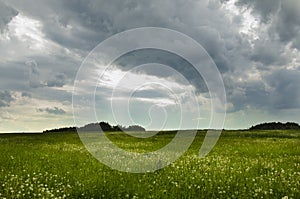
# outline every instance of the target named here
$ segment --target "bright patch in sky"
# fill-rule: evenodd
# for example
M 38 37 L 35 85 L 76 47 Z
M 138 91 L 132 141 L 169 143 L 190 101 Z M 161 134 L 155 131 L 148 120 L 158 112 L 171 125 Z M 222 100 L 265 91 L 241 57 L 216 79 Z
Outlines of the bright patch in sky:
M 42 25 L 38 20 L 32 19 L 24 15 L 20 14 L 18 14 L 18 15 L 14 17 L 10 23 L 9 22 L 8 27 L 12 35 L 16 36 L 20 41 L 27 42 L 29 46 L 30 49 L 37 50 L 42 50 L 46 47 L 47 43 L 47 41 L 43 38 L 45 37 L 41 30 L 42 29 Z
M 148 129 L 159 129 L 164 128 L 168 129 L 179 128 L 187 129 L 192 128 L 197 128 L 197 122 L 193 119 L 199 117 L 197 111 L 199 106 L 198 101 L 204 106 L 203 102 L 208 100 L 195 95 L 195 89 L 180 73 L 176 72 L 170 67 L 159 64 L 147 64 L 136 67 L 133 70 L 125 71 L 115 66 L 108 69 L 100 76 L 97 89 L 95 93 L 97 102 L 97 98 L 102 99 L 103 96 L 107 96 L 106 100 L 110 102 L 110 105 L 100 103 L 96 103 L 96 109 L 103 110 L 106 106 L 111 106 L 115 118 L 117 123 L 125 125 L 136 124 L 142 125 Z M 142 70 L 151 68 L 155 70 L 168 72 L 168 74 L 174 74 L 166 78 L 147 74 Z M 100 110 L 99 117 L 104 116 L 105 114 L 109 115 L 108 111 L 104 114 Z M 208 125 L 206 120 L 202 125 Z M 91 73 L 90 76 L 91 76 L 98 73 Z M 181 122 L 183 122 L 184 126 L 180 126 Z M 180 116 L 181 113 L 183 117 Z
M 242 20 L 238 23 L 240 23 L 239 29 L 240 33 L 243 33 L 251 37 L 253 38 L 251 39 L 256 39 L 259 37 L 258 36 L 255 29 L 258 28 L 259 24 L 258 18 L 255 17 L 251 12 L 252 10 L 248 8 L 244 7 L 241 8 L 236 6 L 235 3 L 236 5 L 237 0 L 230 0 L 223 4 L 223 8 L 228 11 L 230 16 L 231 16 L 231 20 Z

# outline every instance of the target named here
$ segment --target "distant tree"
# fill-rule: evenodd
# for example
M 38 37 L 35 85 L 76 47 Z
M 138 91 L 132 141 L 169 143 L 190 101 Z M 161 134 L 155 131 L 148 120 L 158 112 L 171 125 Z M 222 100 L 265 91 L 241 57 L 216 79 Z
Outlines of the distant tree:
M 300 125 L 296 123 L 292 122 L 283 123 L 279 122 L 270 122 L 268 123 L 264 123 L 256 125 L 251 127 L 250 130 L 297 130 L 299 129 L 300 131 Z
M 50 133 L 65 132 L 76 132 L 76 127 L 63 127 L 65 128 L 60 128 L 56 129 L 48 130 L 43 131 L 43 133 Z
M 104 131 L 113 131 L 113 127 L 107 122 L 100 122 L 99 124 L 103 132 Z
M 128 127 L 124 127 L 120 125 L 112 126 L 107 122 L 102 122 L 98 123 L 91 123 L 79 128 L 78 129 L 82 131 L 102 131 L 107 132 L 126 131 L 145 131 L 145 128 L 142 127 L 138 125 L 132 125 Z M 76 132 L 77 128 L 75 127 L 65 127 L 67 128 L 63 128 L 48 130 L 42 132 L 44 133 L 48 133 L 67 132 Z
M 80 131 L 99 131 L 100 128 L 99 123 L 92 123 L 88 124 L 82 127 L 78 128 Z
M 130 126 L 126 128 L 125 127 L 125 131 L 145 131 L 145 128 L 142 127 L 138 125 L 132 125 Z
M 125 128 L 120 125 L 115 125 L 117 126 L 113 126 L 113 131 L 122 131 L 123 128 Z

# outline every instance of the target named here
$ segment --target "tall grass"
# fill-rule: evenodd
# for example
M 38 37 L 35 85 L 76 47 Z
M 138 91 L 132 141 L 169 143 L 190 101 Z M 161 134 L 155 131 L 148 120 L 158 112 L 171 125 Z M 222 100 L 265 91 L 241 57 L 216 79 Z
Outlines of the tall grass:
M 205 158 L 198 158 L 198 152 L 203 140 L 205 133 L 200 131 L 190 149 L 179 159 L 169 166 L 153 173 L 137 174 L 126 173 L 113 170 L 97 161 L 88 153 L 75 133 L 64 133 L 33 135 L 20 134 L 10 135 L 0 135 L 0 198 L 143 198 L 282 198 L 286 196 L 290 198 L 300 198 L 300 132 L 294 131 L 225 131 L 212 152 Z M 172 140 L 174 133 L 161 133 L 151 138 L 145 140 L 130 137 L 120 133 L 108 133 L 108 137 L 119 146 L 127 150 L 141 152 L 156 150 Z

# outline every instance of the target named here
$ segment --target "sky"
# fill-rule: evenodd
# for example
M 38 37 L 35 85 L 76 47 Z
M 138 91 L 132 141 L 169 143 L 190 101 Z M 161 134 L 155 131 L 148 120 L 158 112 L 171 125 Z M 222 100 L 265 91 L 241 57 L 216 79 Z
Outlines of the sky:
M 97 120 L 122 125 L 138 124 L 150 129 L 210 128 L 212 98 L 201 76 L 196 74 L 191 63 L 176 54 L 157 49 L 143 49 L 129 52 L 116 59 L 107 68 L 102 59 L 93 62 L 92 50 L 102 42 L 116 34 L 133 28 L 152 27 L 166 28 L 185 34 L 203 46 L 219 71 L 223 81 L 226 94 L 226 115 L 224 128 L 231 129 L 247 128 L 260 122 L 277 121 L 285 122 L 290 121 L 300 123 L 300 2 L 296 0 L 162 0 L 115 0 L 111 1 L 93 0 L 0 0 L 0 132 L 16 132 L 39 131 L 58 127 L 75 126 L 73 112 L 83 117 L 82 124 L 95 121 L 89 114 L 90 102 L 82 103 L 78 106 L 74 106 L 72 99 L 75 90 L 81 99 L 94 94 L 94 110 Z M 191 51 L 179 42 L 174 41 L 177 46 L 192 56 L 197 56 L 196 52 Z M 82 65 L 91 66 L 88 70 L 84 70 L 80 80 L 76 79 Z M 130 44 L 123 43 L 107 47 L 113 50 Z M 163 38 L 150 38 L 150 42 L 158 42 Z M 103 76 L 98 75 L 106 68 Z

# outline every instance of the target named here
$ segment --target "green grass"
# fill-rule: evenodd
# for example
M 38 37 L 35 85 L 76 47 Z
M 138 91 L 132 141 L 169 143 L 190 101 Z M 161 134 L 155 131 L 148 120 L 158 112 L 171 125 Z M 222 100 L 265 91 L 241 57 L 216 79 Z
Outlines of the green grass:
M 70 133 L 52 134 L 16 134 L 12 135 L 6 134 L 0 135 L 0 198 L 87 198 L 281 198 L 285 196 L 289 198 L 300 198 L 300 132 L 294 131 L 224 131 L 212 152 L 206 158 L 199 158 L 198 153 L 204 137 L 205 133 L 200 132 L 187 152 L 179 159 L 169 166 L 153 173 L 137 174 L 126 173 L 113 170 L 100 163 L 89 154 L 82 144 L 77 134 Z M 172 132 L 165 132 L 144 140 L 128 136 L 121 133 L 108 133 L 108 137 L 117 145 L 129 151 L 143 152 L 156 150 L 171 141 L 174 135 Z

